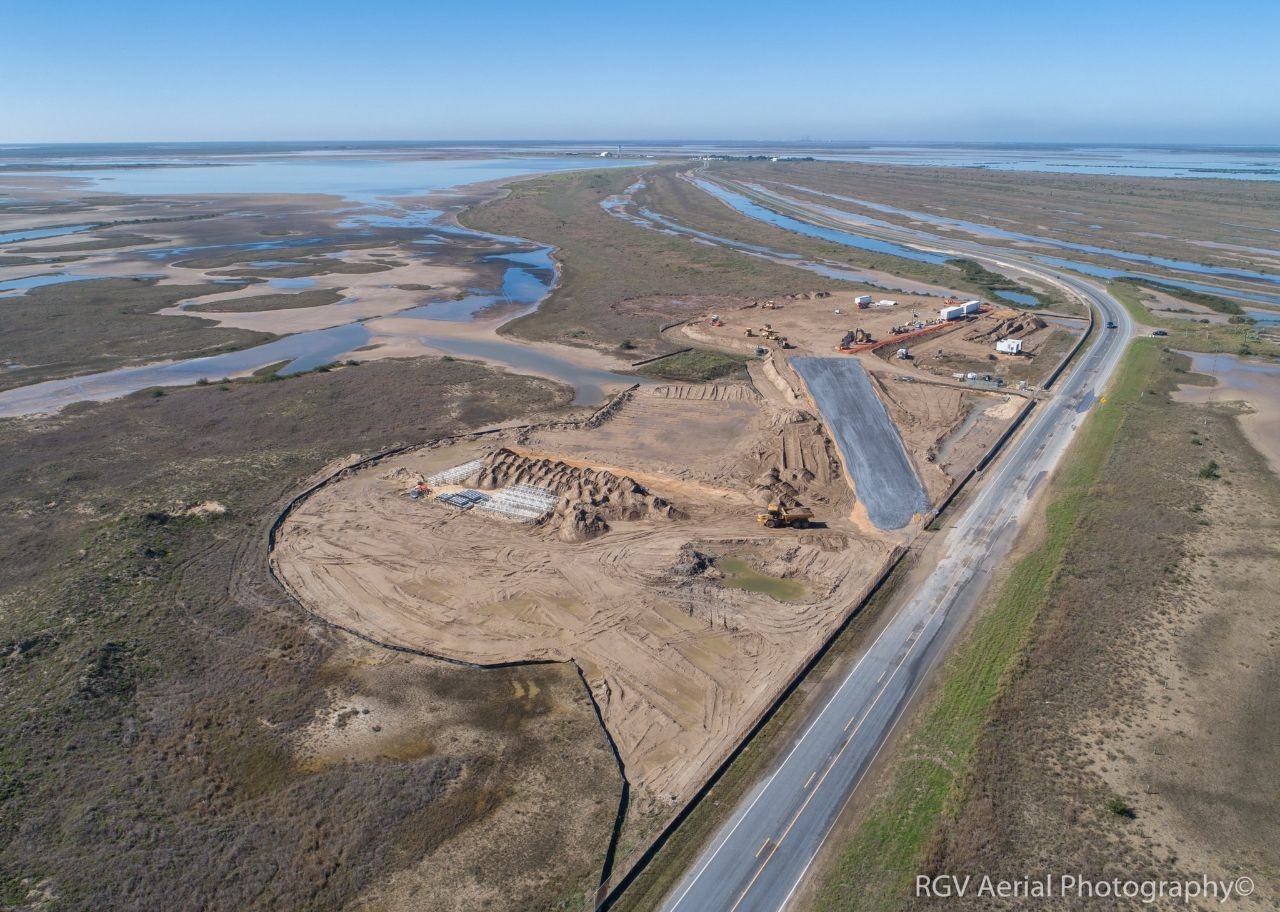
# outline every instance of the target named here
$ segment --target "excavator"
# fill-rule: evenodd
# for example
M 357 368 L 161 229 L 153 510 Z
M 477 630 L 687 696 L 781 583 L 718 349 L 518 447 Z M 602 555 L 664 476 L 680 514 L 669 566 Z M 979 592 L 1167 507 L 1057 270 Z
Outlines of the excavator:
M 803 529 L 809 526 L 814 516 L 813 512 L 808 508 L 799 506 L 785 507 L 776 502 L 769 505 L 766 512 L 757 514 L 757 522 L 769 528 L 788 527 Z
M 859 344 L 869 343 L 873 341 L 871 334 L 860 327 L 853 330 L 848 331 L 841 340 L 838 348 L 847 349 Z

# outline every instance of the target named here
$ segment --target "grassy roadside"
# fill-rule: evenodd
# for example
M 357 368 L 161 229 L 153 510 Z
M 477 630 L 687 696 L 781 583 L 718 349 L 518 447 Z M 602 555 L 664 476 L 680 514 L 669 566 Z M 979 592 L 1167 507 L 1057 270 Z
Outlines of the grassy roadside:
M 1249 326 L 1244 324 L 1202 324 L 1183 319 L 1162 316 L 1151 311 L 1142 303 L 1141 295 L 1144 287 L 1130 282 L 1114 281 L 1108 284 L 1108 290 L 1126 309 L 1135 321 L 1165 330 L 1168 334 L 1162 341 L 1171 348 L 1187 351 L 1280 357 L 1280 345 L 1263 340 L 1249 338 Z
M 1001 692 L 1006 675 L 1020 657 L 1037 613 L 1041 610 L 1087 501 L 1132 406 L 1142 395 L 1156 367 L 1160 349 L 1151 339 L 1136 341 L 1111 390 L 1086 423 L 1050 486 L 1043 542 L 1017 562 L 999 590 L 993 606 L 980 619 L 943 670 L 936 688 L 923 707 L 918 722 L 906 743 L 886 794 L 877 800 L 830 865 L 816 893 L 816 910 L 874 910 L 895 908 L 908 890 L 914 873 L 923 869 L 929 844 L 943 818 L 959 808 L 967 772 L 990 707 Z

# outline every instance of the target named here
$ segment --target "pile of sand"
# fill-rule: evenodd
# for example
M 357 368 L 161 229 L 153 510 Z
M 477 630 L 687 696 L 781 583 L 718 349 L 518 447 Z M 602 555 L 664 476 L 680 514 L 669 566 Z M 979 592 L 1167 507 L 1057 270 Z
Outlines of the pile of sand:
M 979 321 L 976 327 L 965 333 L 962 337 L 967 341 L 982 343 L 990 342 L 1009 337 L 1018 338 L 1047 327 L 1046 321 L 1033 315 L 1019 313 L 991 324 L 986 321 Z
M 582 541 L 599 536 L 609 530 L 611 521 L 631 521 L 645 519 L 684 519 L 685 514 L 668 501 L 654 494 L 634 479 L 607 471 L 573 466 L 557 460 L 524 456 L 502 447 L 489 455 L 475 477 L 476 488 L 494 489 L 524 484 L 545 488 L 559 495 L 560 499 L 547 522 L 565 541 Z

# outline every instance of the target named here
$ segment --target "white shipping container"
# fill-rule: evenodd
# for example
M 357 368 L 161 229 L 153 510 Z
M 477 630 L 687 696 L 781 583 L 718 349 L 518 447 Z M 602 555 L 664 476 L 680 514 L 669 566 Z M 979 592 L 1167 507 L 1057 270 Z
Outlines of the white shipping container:
M 1022 349 L 1022 340 L 1018 339 L 1006 338 L 997 341 L 996 346 L 997 351 L 1009 354 L 1019 354 Z
M 873 296 L 866 294 L 860 295 L 855 298 L 855 304 L 860 305 L 870 305 L 873 300 Z
M 942 320 L 947 321 L 957 319 L 965 315 L 962 306 L 957 305 L 941 308 L 940 315 Z
M 977 300 L 970 300 L 961 305 L 963 309 L 962 311 L 965 315 L 979 313 L 981 309 L 981 301 Z

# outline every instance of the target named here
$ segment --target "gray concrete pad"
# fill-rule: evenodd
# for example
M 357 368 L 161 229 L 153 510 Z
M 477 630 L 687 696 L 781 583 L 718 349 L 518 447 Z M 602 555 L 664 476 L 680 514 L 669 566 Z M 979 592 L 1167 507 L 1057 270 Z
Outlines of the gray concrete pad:
M 864 369 L 855 357 L 843 356 L 834 358 L 798 357 L 791 361 L 813 396 L 829 431 L 836 441 L 845 465 L 853 481 L 856 495 L 864 504 L 873 523 L 885 531 L 904 527 L 915 514 L 926 512 L 930 507 L 928 497 L 885 407 L 876 394 Z

